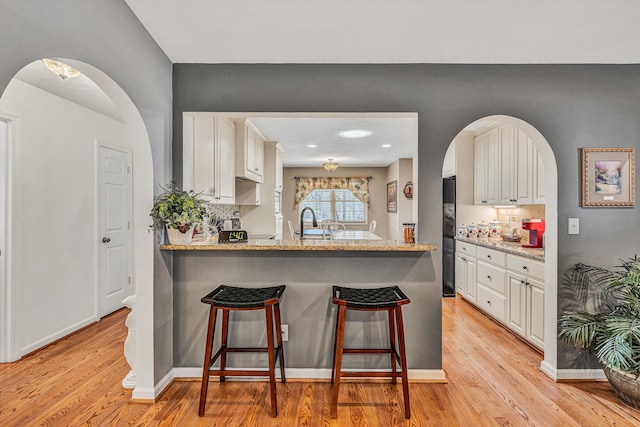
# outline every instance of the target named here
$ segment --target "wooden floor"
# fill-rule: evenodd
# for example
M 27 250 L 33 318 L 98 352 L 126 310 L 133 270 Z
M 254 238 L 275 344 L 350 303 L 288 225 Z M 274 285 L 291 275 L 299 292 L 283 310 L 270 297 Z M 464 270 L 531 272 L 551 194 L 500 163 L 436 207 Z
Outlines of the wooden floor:
M 196 416 L 200 384 L 196 381 L 177 381 L 170 385 L 155 404 L 129 403 L 131 391 L 122 389 L 120 382 L 129 370 L 122 353 L 126 330 L 123 326 L 127 311 L 123 310 L 59 342 L 11 364 L 0 364 L 0 426 L 123 426 L 127 425 L 184 426 L 393 426 L 640 426 L 640 413 L 619 403 L 606 382 L 563 384 L 554 383 L 538 369 L 542 357 L 462 300 L 449 298 L 443 303 L 443 363 L 448 379 L 448 384 L 411 383 L 412 420 L 404 421 L 401 386 L 384 383 L 344 383 L 340 390 L 339 418 L 334 420 L 329 417 L 330 383 L 293 382 L 277 385 L 280 414 L 276 419 L 271 418 L 267 382 L 211 382 L 205 418 Z

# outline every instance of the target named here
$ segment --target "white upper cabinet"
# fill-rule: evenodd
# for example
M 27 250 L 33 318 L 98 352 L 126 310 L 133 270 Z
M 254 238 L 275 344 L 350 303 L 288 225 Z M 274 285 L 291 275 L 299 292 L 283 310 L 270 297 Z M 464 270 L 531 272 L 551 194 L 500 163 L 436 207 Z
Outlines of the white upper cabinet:
M 213 203 L 233 204 L 235 200 L 235 125 L 231 120 L 220 117 L 216 117 L 210 113 L 183 113 L 183 190 L 193 190 L 207 200 Z
M 533 144 L 530 138 L 522 131 L 513 127 L 512 125 L 507 124 L 499 126 L 500 162 L 500 191 L 499 204 L 532 204 L 533 176 Z
M 494 128 L 476 137 L 475 142 L 475 181 L 474 204 L 498 204 L 500 178 L 499 167 L 499 137 L 498 128 Z
M 235 163 L 236 177 L 245 180 L 250 180 L 259 183 L 263 183 L 264 155 L 264 138 L 254 125 L 248 119 L 239 119 L 236 124 L 236 158 Z
M 474 204 L 513 205 L 544 204 L 544 169 L 539 156 L 533 142 L 526 133 L 510 124 L 503 124 L 475 137 L 475 188 Z

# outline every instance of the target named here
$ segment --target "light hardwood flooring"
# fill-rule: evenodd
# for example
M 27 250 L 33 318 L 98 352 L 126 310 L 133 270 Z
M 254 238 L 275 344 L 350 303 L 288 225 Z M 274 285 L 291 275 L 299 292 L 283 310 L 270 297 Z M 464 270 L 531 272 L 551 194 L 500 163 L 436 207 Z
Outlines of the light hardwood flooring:
M 123 324 L 128 310 L 122 310 L 89 327 L 14 363 L 0 365 L 0 426 L 124 426 L 128 425 L 179 426 L 389 426 L 640 426 L 640 413 L 619 403 L 606 382 L 572 383 L 555 383 L 538 369 L 542 357 L 460 298 L 443 299 L 443 365 L 449 382 L 445 384 L 411 383 L 412 420 L 404 420 L 401 384 L 344 382 L 341 386 L 337 420 L 330 419 L 331 385 L 323 382 L 300 382 L 278 383 L 279 417 L 271 418 L 267 382 L 211 382 L 205 417 L 197 417 L 200 383 L 196 381 L 174 381 L 154 404 L 130 403 L 131 391 L 122 388 L 120 382 L 129 369 L 123 356 L 123 345 L 126 334 Z

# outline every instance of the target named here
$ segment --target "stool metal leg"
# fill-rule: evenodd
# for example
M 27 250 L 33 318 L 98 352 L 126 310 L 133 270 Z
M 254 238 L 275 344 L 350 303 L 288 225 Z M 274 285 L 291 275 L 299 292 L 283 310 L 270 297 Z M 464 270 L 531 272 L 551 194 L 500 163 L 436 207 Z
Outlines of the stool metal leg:
M 221 346 L 226 350 L 227 346 L 228 334 L 228 324 L 230 312 L 229 310 L 223 309 L 222 312 L 222 325 L 221 342 Z M 220 362 L 220 370 L 224 372 L 226 365 L 226 351 L 223 351 L 221 355 Z M 225 382 L 225 376 L 221 375 L 220 378 L 220 382 Z
M 405 418 L 409 420 L 411 416 L 410 411 L 409 386 L 408 381 L 408 369 L 406 359 L 406 350 L 404 334 L 404 327 L 401 306 L 397 306 L 395 310 L 398 328 L 398 338 L 400 350 L 400 354 L 402 373 L 402 380 L 403 394 L 405 409 Z
M 395 351 L 397 347 L 396 346 L 396 333 L 395 320 L 394 313 L 395 309 L 389 309 L 388 311 L 389 329 L 390 347 L 392 350 L 390 354 L 391 360 L 391 365 L 392 373 L 395 374 L 397 370 L 396 355 Z M 397 384 L 397 379 L 394 375 L 392 378 L 392 384 Z
M 272 414 L 273 418 L 277 417 L 278 412 L 277 409 L 276 390 L 275 371 L 275 355 L 274 344 L 273 321 L 274 320 L 272 305 L 268 305 L 265 307 L 266 315 L 266 328 L 268 347 L 269 373 L 270 393 L 271 398 Z
M 337 403 L 338 399 L 340 382 L 343 351 L 345 330 L 346 310 L 347 309 L 346 305 L 340 305 L 339 308 L 338 318 L 339 320 L 338 325 L 335 356 L 335 374 L 332 397 L 331 414 L 332 418 L 337 418 Z
M 276 324 L 276 334 L 278 345 L 279 357 L 281 376 L 281 382 L 286 384 L 285 369 L 284 352 L 282 336 L 281 319 L 280 313 L 279 302 L 274 305 L 275 320 Z
M 215 325 L 217 310 L 215 306 L 211 306 L 210 310 L 206 345 L 203 366 L 203 371 L 201 389 L 199 408 L 198 414 L 202 417 L 205 411 L 206 398 L 208 389 L 209 373 L 211 360 L 211 356 L 213 344 L 213 337 L 215 329 Z

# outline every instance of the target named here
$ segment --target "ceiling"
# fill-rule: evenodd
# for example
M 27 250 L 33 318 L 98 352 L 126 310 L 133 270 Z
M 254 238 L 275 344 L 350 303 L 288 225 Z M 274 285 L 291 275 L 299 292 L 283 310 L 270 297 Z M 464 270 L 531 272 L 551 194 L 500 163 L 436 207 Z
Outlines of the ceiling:
M 173 63 L 640 63 L 640 26 L 635 22 L 640 13 L 640 1 L 622 0 L 179 0 L 124 0 Z M 407 116 L 365 117 L 361 115 L 299 117 L 265 115 L 251 118 L 267 139 L 278 141 L 284 146 L 284 166 L 317 166 L 331 158 L 342 166 L 386 166 L 395 159 L 412 157 L 416 129 L 414 119 Z M 84 76 L 63 81 L 48 71 L 39 60 L 21 69 L 16 78 L 120 121 L 121 116 L 109 98 L 90 80 Z M 348 140 L 337 136 L 338 131 L 353 128 L 368 128 L 374 134 L 360 140 Z
M 161 0 L 124 0 L 173 63 L 510 63 L 640 63 L 640 26 L 636 23 L 640 12 L 640 1 L 634 0 Z

